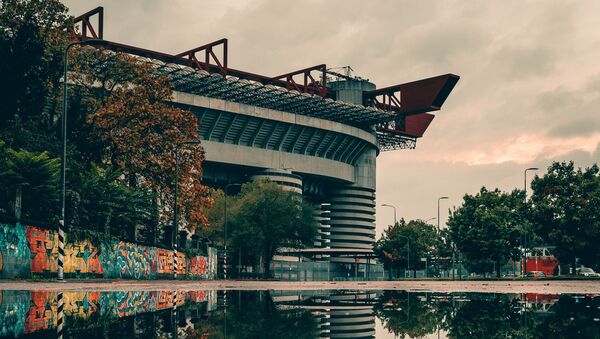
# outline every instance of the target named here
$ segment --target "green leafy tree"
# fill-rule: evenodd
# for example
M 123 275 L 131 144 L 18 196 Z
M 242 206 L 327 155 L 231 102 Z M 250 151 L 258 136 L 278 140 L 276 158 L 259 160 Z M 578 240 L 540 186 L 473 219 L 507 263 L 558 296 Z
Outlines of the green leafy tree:
M 87 228 L 124 239 L 134 240 L 135 235 L 131 234 L 137 226 L 151 223 L 152 212 L 151 195 L 148 191 L 136 189 L 123 184 L 119 179 L 121 172 L 112 167 L 105 168 L 92 164 L 90 171 L 83 174 L 79 207 L 81 209 L 78 214 L 80 218 L 79 223 Z
M 380 239 L 375 243 L 374 250 L 391 274 L 393 269 L 396 269 L 397 275 L 399 269 L 407 269 L 409 266 L 413 273 L 418 269 L 423 269 L 426 265 L 420 258 L 428 258 L 435 253 L 440 240 L 435 227 L 420 220 L 412 220 L 407 223 L 403 218 L 398 223 L 387 228 Z M 410 256 L 410 266 L 408 263 L 408 256 Z
M 302 200 L 301 196 L 295 193 L 283 190 L 274 182 L 259 180 L 243 185 L 240 194 L 234 199 L 228 198 L 228 224 L 229 240 L 234 251 L 241 251 L 245 257 L 258 259 L 262 264 L 262 270 L 265 277 L 270 277 L 270 263 L 277 250 L 282 247 L 298 248 L 311 245 L 317 231 L 317 224 L 314 218 L 314 206 Z
M 55 216 L 59 207 L 58 200 L 58 182 L 60 166 L 60 160 L 57 158 L 51 158 L 47 152 L 29 152 L 25 150 L 16 151 L 9 148 L 3 151 L 5 156 L 2 160 L 2 172 L 0 172 L 0 179 L 2 183 L 3 196 L 9 198 L 12 192 L 13 209 L 16 201 L 21 200 L 21 218 L 28 222 L 36 222 L 48 225 L 57 222 Z
M 537 234 L 549 244 L 556 246 L 554 253 L 561 262 L 574 263 L 575 258 L 579 258 L 582 264 L 595 267 L 600 267 L 600 214 L 600 178 L 598 165 L 594 165 L 584 170 L 575 167 L 573 162 L 554 162 L 543 177 L 535 177 L 532 183 L 533 193 L 531 200 L 532 218 Z
M 517 260 L 520 254 L 521 237 L 529 231 L 524 217 L 524 192 L 517 190 L 510 193 L 506 193 L 499 190 L 489 191 L 484 187 L 475 195 L 464 195 L 463 204 L 458 209 L 451 211 L 448 223 L 452 240 L 466 260 L 467 267 L 472 271 L 482 273 L 490 272 L 495 268 L 496 276 L 500 277 L 500 267 L 510 259 Z
M 385 291 L 374 308 L 374 314 L 383 322 L 384 328 L 399 338 L 421 338 L 434 332 L 439 324 L 439 318 L 436 307 L 432 302 L 424 301 L 425 295 L 403 291 Z

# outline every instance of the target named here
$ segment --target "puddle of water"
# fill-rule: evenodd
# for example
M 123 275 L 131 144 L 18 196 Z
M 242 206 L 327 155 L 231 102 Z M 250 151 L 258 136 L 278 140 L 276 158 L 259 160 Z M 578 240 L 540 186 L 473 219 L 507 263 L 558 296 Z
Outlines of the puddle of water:
M 59 335 L 59 324 L 63 323 L 62 338 L 322 338 L 470 338 L 554 338 L 600 338 L 600 295 L 582 295 L 506 294 L 408 292 L 399 290 L 381 291 L 331 291 L 198 291 L 131 291 L 117 292 L 83 291 L 62 293 L 51 291 L 0 291 L 0 338 L 53 338 Z

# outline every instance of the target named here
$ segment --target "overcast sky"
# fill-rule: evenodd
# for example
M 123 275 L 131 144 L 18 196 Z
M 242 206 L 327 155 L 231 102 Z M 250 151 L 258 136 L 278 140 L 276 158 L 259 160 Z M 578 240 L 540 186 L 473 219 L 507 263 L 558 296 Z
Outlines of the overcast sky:
M 170 53 L 180 52 L 225 37 L 229 39 L 229 67 L 271 76 L 322 63 L 332 67 L 351 65 L 357 74 L 382 87 L 448 73 L 458 74 L 461 79 L 415 149 L 380 153 L 377 163 L 377 202 L 397 205 L 398 217 L 427 219 L 437 216 L 437 197 L 447 195 L 450 199 L 442 202 L 442 226 L 446 220 L 448 208 L 459 206 L 465 193 L 475 194 L 483 185 L 508 190 L 523 187 L 523 169 L 534 166 L 544 169 L 554 160 L 574 160 L 577 166 L 585 167 L 600 161 L 600 1 L 348 1 L 284 1 L 280 0 L 238 1 L 152 0 L 104 1 L 70 0 L 65 2 L 75 16 L 101 4 L 105 10 L 105 39 Z M 393 218 L 392 209 L 377 207 L 378 234 Z

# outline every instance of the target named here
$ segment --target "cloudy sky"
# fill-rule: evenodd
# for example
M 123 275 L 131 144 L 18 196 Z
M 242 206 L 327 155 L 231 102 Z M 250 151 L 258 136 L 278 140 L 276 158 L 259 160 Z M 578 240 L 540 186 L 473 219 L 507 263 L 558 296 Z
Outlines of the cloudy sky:
M 481 186 L 510 190 L 523 187 L 523 169 L 533 166 L 545 169 L 553 160 L 574 160 L 577 166 L 586 167 L 600 159 L 600 1 L 356 1 L 352 0 L 306 1 L 261 0 L 247 1 L 141 0 L 119 1 L 65 0 L 74 16 L 100 5 L 105 7 L 105 39 L 170 53 L 180 52 L 223 37 L 229 38 L 229 65 L 234 68 L 266 75 L 275 75 L 322 63 L 332 67 L 351 65 L 358 74 L 382 87 L 447 73 L 459 74 L 461 79 L 415 150 L 384 152 L 377 158 L 378 204 L 386 203 L 397 206 L 399 217 L 428 219 L 437 216 L 437 197 L 447 195 L 451 199 L 443 201 L 441 224 L 445 224 L 448 208 L 460 205 L 464 194 L 477 192 Z M 378 207 L 377 217 L 378 233 L 394 219 L 391 209 Z

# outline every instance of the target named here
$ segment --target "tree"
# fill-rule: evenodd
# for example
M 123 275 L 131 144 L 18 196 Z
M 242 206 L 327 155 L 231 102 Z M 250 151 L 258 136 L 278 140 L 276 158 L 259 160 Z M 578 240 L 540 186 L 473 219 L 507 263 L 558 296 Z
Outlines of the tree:
M 386 267 L 392 271 L 395 267 L 398 277 L 398 270 L 402 268 L 406 269 L 410 266 L 413 271 L 413 275 L 417 269 L 423 269 L 426 263 L 419 260 L 424 257 L 430 257 L 436 250 L 439 239 L 435 227 L 420 220 L 411 220 L 407 224 L 403 218 L 399 222 L 385 230 L 380 239 L 375 243 L 374 250 L 376 254 L 380 257 Z M 410 265 L 407 259 L 410 254 Z
M 58 207 L 58 184 L 60 160 L 57 158 L 51 158 L 47 152 L 29 152 L 25 150 L 16 151 L 12 149 L 8 148 L 2 151 L 4 155 L 1 166 L 0 179 L 4 193 L 2 195 L 9 199 L 11 191 L 15 207 L 16 201 L 21 201 L 21 206 L 20 217 L 29 222 L 36 222 L 46 224 L 57 222 L 55 217 Z
M 275 182 L 260 180 L 243 184 L 240 194 L 235 199 L 228 198 L 228 226 L 229 238 L 233 251 L 241 251 L 245 257 L 259 259 L 262 264 L 262 269 L 265 277 L 270 277 L 270 263 L 277 250 L 282 247 L 298 248 L 312 244 L 317 231 L 317 224 L 314 218 L 314 206 L 302 200 L 301 196 L 295 193 L 283 190 Z
M 4 0 L 0 6 L 0 79 L 6 84 L 0 92 L 0 101 L 3 107 L 0 111 L 0 125 L 6 125 L 9 121 L 13 123 L 25 122 L 31 119 L 43 119 L 45 123 L 52 124 L 52 116 L 41 117 L 46 98 L 52 89 L 58 85 L 62 68 L 62 47 L 68 38 L 67 29 L 70 25 L 67 14 L 67 8 L 57 0 Z
M 600 178 L 598 165 L 594 165 L 584 170 L 575 167 L 573 162 L 554 162 L 543 177 L 535 177 L 532 183 L 533 193 L 531 200 L 532 219 L 537 234 L 541 237 L 550 245 L 556 246 L 554 253 L 561 262 L 574 263 L 575 258 L 579 258 L 582 264 L 595 267 L 600 267 L 600 249 L 598 245 L 600 241 Z
M 105 168 L 92 164 L 90 171 L 82 174 L 82 180 L 79 218 L 79 224 L 96 231 L 111 235 L 117 236 L 121 239 L 135 239 L 133 232 L 137 226 L 150 223 L 152 215 L 151 206 L 152 197 L 148 191 L 136 189 L 128 186 L 119 181 L 120 171 L 112 167 Z
M 151 73 L 142 71 L 127 85 L 114 88 L 104 104 L 94 113 L 88 116 L 88 122 L 92 125 L 93 131 L 107 146 L 103 161 L 118 166 L 126 177 L 130 186 L 150 189 L 156 193 L 160 200 L 162 222 L 168 224 L 172 219 L 172 207 L 174 203 L 174 188 L 175 176 L 179 176 L 179 191 L 178 204 L 183 218 L 181 223 L 190 231 L 207 224 L 205 210 L 213 202 L 208 196 L 208 189 L 201 184 L 202 170 L 201 165 L 204 158 L 204 151 L 200 144 L 186 145 L 179 149 L 179 173 L 175 171 L 176 145 L 181 142 L 198 140 L 198 122 L 193 113 L 167 105 L 166 101 L 172 99 L 172 88 L 168 78 L 154 77 Z
M 464 256 L 468 268 L 475 272 L 482 273 L 491 272 L 495 267 L 496 275 L 500 277 L 500 267 L 510 259 L 517 260 L 521 254 L 519 248 L 521 237 L 529 231 L 525 224 L 524 211 L 524 192 L 517 189 L 509 194 L 496 189 L 490 192 L 484 187 L 475 195 L 465 195 L 463 199 L 463 205 L 450 213 L 448 224 L 452 240 Z

